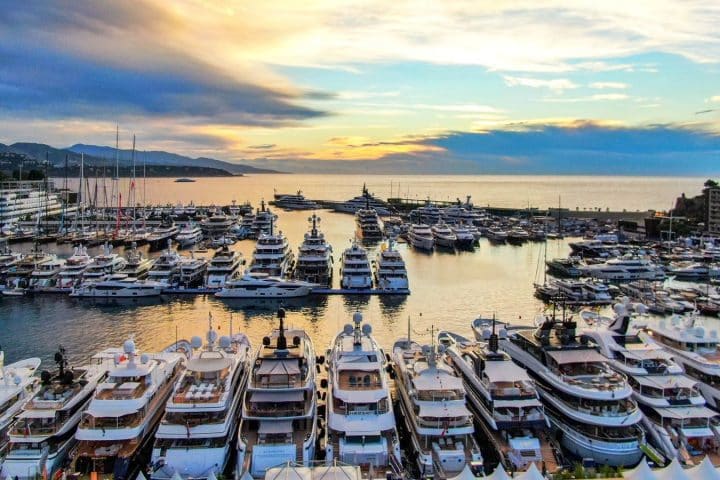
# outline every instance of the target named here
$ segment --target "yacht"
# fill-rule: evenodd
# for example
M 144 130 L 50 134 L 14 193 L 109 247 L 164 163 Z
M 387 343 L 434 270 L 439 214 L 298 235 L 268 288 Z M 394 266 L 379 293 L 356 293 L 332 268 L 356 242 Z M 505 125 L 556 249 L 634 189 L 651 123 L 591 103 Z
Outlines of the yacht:
M 710 268 L 705 263 L 689 262 L 673 262 L 668 267 L 666 272 L 668 276 L 672 276 L 681 281 L 697 281 L 707 279 L 710 274 Z
M 171 480 L 177 474 L 183 479 L 206 479 L 223 474 L 232 456 L 232 441 L 237 431 L 239 407 L 248 374 L 250 354 L 250 342 L 245 334 L 232 332 L 232 321 L 229 334 L 218 339 L 218 331 L 212 328 L 212 316 L 204 347 L 200 337 L 193 337 L 190 342 L 194 350 L 193 357 L 188 360 L 186 370 L 177 382 L 165 408 L 165 413 L 156 433 L 151 462 L 152 468 L 151 480 Z
M 426 224 L 412 224 L 407 234 L 408 242 L 415 248 L 428 251 L 432 251 L 434 247 L 434 238 L 431 230 Z
M 82 277 L 84 283 L 88 283 L 94 281 L 104 280 L 110 274 L 115 273 L 123 269 L 127 264 L 127 260 L 118 254 L 112 252 L 112 247 L 110 243 L 106 242 L 103 247 L 102 253 L 94 257 L 92 261 L 85 270 Z
M 178 283 L 181 286 L 186 288 L 199 286 L 204 284 L 208 261 L 203 258 L 196 258 L 192 256 L 190 258 L 182 257 L 178 265 L 179 270 Z
M 427 478 L 444 479 L 456 477 L 468 466 L 477 477 L 483 475 L 483 458 L 474 436 L 473 417 L 466 405 L 466 391 L 462 380 L 445 361 L 445 346 L 421 346 L 407 337 L 395 342 L 393 349 L 396 393 L 401 417 L 409 434 L 409 444 L 406 448 L 415 454 L 419 475 L 413 478 Z
M 435 246 L 440 247 L 454 249 L 457 241 L 457 237 L 450 227 L 449 227 L 444 223 L 439 223 L 432 225 L 431 230 Z
M 377 212 L 372 208 L 368 204 L 366 208 L 360 209 L 355 213 L 356 229 L 356 236 L 364 242 L 376 242 L 382 240 L 383 233 Z
M 220 236 L 227 232 L 234 223 L 234 219 L 221 213 L 216 214 L 211 216 L 202 221 L 201 225 L 203 230 L 211 237 Z
M 162 416 L 165 404 L 172 392 L 174 385 L 183 372 L 186 360 L 190 352 L 186 342 L 174 344 L 161 353 L 138 354 L 133 340 L 127 340 L 121 349 L 113 348 L 100 352 L 101 356 L 112 356 L 113 364 L 105 381 L 98 385 L 88 407 L 82 413 L 82 418 L 75 434 L 78 444 L 71 454 L 71 469 L 78 473 L 93 476 L 110 474 L 117 480 L 135 478 L 137 470 L 145 467 L 136 456 L 149 443 Z
M 261 234 L 270 234 L 273 228 L 273 224 L 277 217 L 270 210 L 266 208 L 264 200 L 261 200 L 261 204 L 260 208 L 256 210 L 250 230 L 249 236 L 256 239 L 259 238 Z
M 38 358 L 31 358 L 4 365 L 4 353 L 0 348 L 0 452 L 4 451 L 7 445 L 7 433 L 11 424 L 26 404 L 35 394 L 39 386 L 40 379 L 34 376 L 42 361 Z
M 530 238 L 530 236 L 526 230 L 520 227 L 514 227 L 507 231 L 507 242 L 515 244 L 521 244 L 527 242 Z
M 8 267 L 5 271 L 6 290 L 3 290 L 3 294 L 6 295 L 12 291 L 23 291 L 29 286 L 30 276 L 40 265 L 57 259 L 55 255 L 46 253 L 36 248 L 34 248 L 30 253 L 26 254 L 15 263 Z
M 643 416 L 632 396 L 632 390 L 625 376 L 610 369 L 605 358 L 598 352 L 595 343 L 577 338 L 577 324 L 571 319 L 558 320 L 553 316 L 539 318 L 537 322 L 540 326 L 535 329 L 516 329 L 501 331 L 500 348 L 508 353 L 514 361 L 526 370 L 534 380 L 556 437 L 567 452 L 579 459 L 592 458 L 596 464 L 615 466 L 626 466 L 638 464 L 643 454 L 644 434 L 640 424 Z M 482 320 L 478 319 L 473 324 L 476 338 L 482 338 Z
M 288 210 L 314 210 L 320 208 L 316 202 L 307 199 L 303 196 L 301 191 L 299 191 L 295 194 L 286 194 L 276 195 L 274 202 L 275 206 Z
M 315 284 L 310 283 L 298 280 L 291 280 L 275 277 L 271 277 L 266 274 L 260 273 L 247 273 L 241 277 L 228 280 L 225 285 L 214 295 L 219 298 L 289 298 L 306 296 L 310 294 Z
M 273 233 L 272 221 L 269 233 L 261 233 L 257 240 L 250 269 L 250 273 L 264 273 L 276 277 L 283 277 L 288 276 L 292 269 L 294 259 L 294 255 L 291 250 L 287 238 L 281 231 L 276 234 Z
M 61 289 L 70 289 L 81 282 L 83 273 L 92 261 L 92 258 L 88 255 L 86 247 L 81 244 L 78 246 L 74 247 L 74 253 L 66 261 L 64 266 L 58 274 L 58 279 L 57 286 Z
M 215 252 L 207 267 L 207 275 L 206 286 L 213 289 L 222 288 L 228 280 L 235 278 L 238 274 L 244 263 L 243 255 L 240 252 L 232 251 L 226 245 Z
M 393 214 L 392 209 L 387 203 L 381 200 L 370 193 L 369 192 L 365 185 L 363 185 L 362 194 L 344 202 L 337 203 L 333 205 L 334 210 L 339 212 L 355 214 L 358 210 L 370 207 L 370 208 L 374 209 L 379 216 L 389 216 Z
M 443 209 L 442 214 L 443 219 L 449 224 L 459 224 L 463 223 L 469 225 L 476 225 L 483 221 L 486 215 L 476 210 L 470 200 L 471 197 L 468 195 L 464 204 L 458 198 L 457 204 Z
M 356 242 L 353 242 L 351 246 L 343 252 L 340 272 L 341 276 L 341 289 L 368 289 L 372 288 L 372 274 L 370 264 L 366 250 Z
M 56 257 L 49 261 L 39 264 L 31 273 L 29 279 L 29 289 L 37 292 L 46 291 L 53 291 L 58 287 L 59 279 L 59 274 L 64 268 L 66 261 Z
M 487 229 L 485 234 L 489 241 L 496 244 L 504 244 L 508 239 L 508 232 L 497 227 L 493 227 Z
M 253 213 L 248 213 L 243 216 L 237 229 L 235 233 L 238 238 L 243 239 L 250 237 L 252 235 L 255 216 Z
M 428 200 L 425 205 L 411 211 L 410 214 L 410 220 L 415 223 L 419 223 L 429 225 L 434 225 L 440 222 L 442 218 L 442 211 Z
M 477 240 L 470 229 L 464 223 L 460 222 L 451 227 L 452 232 L 455 236 L 456 240 L 455 243 L 455 247 L 462 250 L 473 250 L 477 244 Z
M 710 455 L 716 464 L 720 460 L 715 448 L 720 442 L 720 436 L 718 432 L 718 414 L 706 407 L 706 401 L 701 394 L 698 381 L 684 374 L 682 368 L 662 346 L 651 340 L 644 333 L 630 332 L 631 316 L 629 305 L 620 303 L 615 306 L 615 316 L 611 323 L 596 321 L 582 335 L 596 343 L 601 354 L 606 357 L 610 366 L 617 371 L 626 375 L 633 390 L 633 395 L 644 414 L 643 424 L 649 439 L 667 460 L 677 459 L 687 463 L 697 463 L 704 455 Z
M 60 214 L 63 210 L 63 205 L 59 195 L 55 193 L 50 193 L 52 185 L 46 186 L 43 181 L 23 181 L 21 182 L 5 182 L 0 189 L 0 226 L 11 225 L 18 221 L 28 218 L 33 219 L 39 216 L 51 216 Z
M 157 259 L 148 273 L 148 279 L 154 281 L 159 282 L 169 287 L 176 284 L 179 276 L 180 263 L 182 262 L 182 257 L 170 246 L 170 242 L 168 242 L 168 247 Z
M 575 278 L 582 276 L 582 269 L 581 258 L 572 256 L 567 258 L 556 258 L 545 262 L 548 269 L 548 272 L 555 276 Z
M 409 282 L 405 263 L 400 252 L 395 249 L 395 244 L 393 239 L 389 239 L 386 248 L 383 244 L 374 263 L 375 270 L 374 274 L 376 287 L 380 290 L 399 290 L 404 291 L 409 289 Z
M 61 346 L 55 356 L 57 367 L 55 372 L 41 371 L 41 385 L 35 394 L 25 405 L 9 432 L 10 445 L 0 473 L 1 478 L 18 479 L 55 478 L 55 474 L 60 472 L 71 448 L 75 445 L 74 432 L 80 421 L 82 412 L 90 400 L 96 387 L 106 376 L 113 363 L 112 357 L 93 358 L 91 364 L 78 368 L 69 368 L 64 349 Z
M 523 369 L 514 363 L 508 354 L 499 350 L 499 338 L 493 323 L 483 327 L 483 342 L 472 341 L 454 333 L 441 331 L 438 335 L 438 343 L 447 347 L 447 362 L 463 380 L 471 409 L 495 451 L 499 453 L 501 466 L 510 471 L 526 470 L 531 464 L 544 465 L 547 471 L 554 472 L 559 465 L 546 438 L 549 424 L 533 381 Z
M 203 237 L 203 233 L 200 227 L 193 223 L 189 223 L 181 228 L 175 238 L 175 240 L 178 244 L 180 248 L 185 248 L 190 247 L 201 241 Z
M 219 237 L 213 238 L 210 242 L 210 246 L 213 248 L 218 248 L 227 247 L 235 244 L 238 240 L 233 236 L 228 235 L 224 235 Z
M 157 250 L 168 244 L 179 232 L 179 228 L 172 223 L 164 224 L 156 228 L 148 235 L 147 240 L 150 246 L 150 250 Z
M 317 439 L 317 402 L 315 353 L 311 339 L 304 330 L 288 328 L 284 326 L 285 312 L 281 308 L 278 313 L 280 327 L 264 338 L 254 357 L 243 400 L 237 447 L 237 477 L 247 473 L 254 478 L 265 478 L 266 469 L 288 462 L 309 466 L 314 459 Z
M 321 219 L 314 214 L 308 219 L 311 223 L 310 231 L 305 233 L 303 242 L 300 246 L 298 250 L 297 262 L 295 270 L 295 278 L 308 282 L 330 287 L 332 281 L 333 269 L 332 247 L 328 243 L 324 235 L 318 228 Z
M 141 280 L 147 278 L 149 273 L 155 262 L 155 259 L 150 259 L 145 256 L 137 249 L 137 243 L 132 243 L 130 249 L 126 251 L 125 256 L 127 263 L 125 267 L 118 272 L 125 275 L 129 278 L 133 278 Z
M 346 464 L 358 465 L 364 470 L 371 470 L 379 475 L 387 471 L 398 472 L 402 470 L 400 442 L 396 426 L 386 367 L 385 355 L 373 336 L 370 324 L 362 325 L 363 315 L 358 312 L 353 315 L 353 325 L 349 324 L 335 337 L 328 350 L 328 368 L 327 426 L 325 438 L 325 465 L 333 465 L 336 461 Z
M 584 268 L 584 274 L 591 277 L 599 279 L 614 281 L 651 280 L 661 280 L 665 277 L 665 273 L 662 267 L 646 259 L 638 258 L 614 258 L 602 263 L 589 265 Z
M 74 287 L 68 296 L 75 297 L 100 298 L 125 298 L 148 297 L 159 296 L 167 285 L 164 283 L 147 279 L 141 280 L 121 274 L 114 274 L 103 280 L 84 283 Z

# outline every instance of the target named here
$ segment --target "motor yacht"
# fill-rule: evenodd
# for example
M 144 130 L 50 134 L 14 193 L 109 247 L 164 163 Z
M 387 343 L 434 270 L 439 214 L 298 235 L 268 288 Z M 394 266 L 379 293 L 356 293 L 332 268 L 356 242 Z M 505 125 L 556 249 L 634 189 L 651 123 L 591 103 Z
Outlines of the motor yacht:
M 394 241 L 392 238 L 388 240 L 387 245 L 383 244 L 380 249 L 374 262 L 374 274 L 376 287 L 380 290 L 396 290 L 403 291 L 409 289 L 409 281 L 405 263 L 400 252 L 396 250 Z
M 269 233 L 261 233 L 256 243 L 250 268 L 250 273 L 263 273 L 275 277 L 284 277 L 289 275 L 292 270 L 294 262 L 294 255 L 290 248 L 287 238 L 280 230 L 276 235 L 271 221 Z
M 271 234 L 272 228 L 277 216 L 265 207 L 265 203 L 262 199 L 260 209 L 257 209 L 250 229 L 250 238 L 258 239 L 261 234 Z
M 424 205 L 411 211 L 409 217 L 412 222 L 427 225 L 434 225 L 442 221 L 442 211 L 428 200 Z
M 580 339 L 577 334 L 577 323 L 570 318 L 558 319 L 554 316 L 540 316 L 536 322 L 537 328 L 506 328 L 500 333 L 499 347 L 528 372 L 535 382 L 556 438 L 569 454 L 579 459 L 592 458 L 597 464 L 616 466 L 636 465 L 643 454 L 644 434 L 640 425 L 643 416 L 632 396 L 632 390 L 625 375 L 612 370 L 593 342 Z M 476 339 L 482 339 L 485 321 L 479 319 L 472 322 Z
M 515 244 L 520 244 L 524 243 L 528 241 L 530 237 L 527 231 L 520 227 L 514 227 L 507 231 L 507 239 L 506 237 L 507 242 Z
M 127 263 L 125 267 L 118 272 L 125 275 L 129 278 L 134 278 L 140 280 L 146 279 L 155 262 L 155 259 L 150 259 L 137 249 L 137 244 L 133 243 L 130 249 L 126 251 L 125 256 Z
M 28 289 L 36 292 L 49 291 L 57 291 L 59 280 L 59 273 L 64 269 L 66 261 L 57 257 L 49 261 L 41 263 L 30 273 Z
M 148 297 L 159 296 L 167 285 L 164 283 L 147 279 L 141 280 L 121 274 L 112 274 L 107 279 L 92 282 L 82 283 L 72 289 L 69 296 L 74 297 L 97 298 L 125 298 Z
M 400 416 L 404 421 L 409 437 L 409 444 L 406 448 L 415 455 L 418 474 L 415 478 L 429 478 L 444 479 L 457 477 L 468 465 L 476 476 L 482 476 L 483 458 L 474 436 L 473 417 L 466 404 L 466 391 L 463 382 L 445 360 L 445 346 L 422 346 L 407 337 L 394 342 L 393 353 L 396 391 Z
M 546 470 L 553 473 L 559 465 L 547 438 L 549 424 L 533 381 L 523 369 L 514 363 L 508 354 L 499 350 L 499 337 L 492 322 L 483 329 L 483 342 L 473 341 L 455 333 L 442 331 L 438 335 L 438 343 L 447 347 L 446 361 L 463 379 L 470 407 L 495 451 L 499 454 L 499 460 L 505 470 L 516 471 L 526 470 L 531 464 L 544 465 Z
M 213 329 L 211 316 L 205 346 L 200 337 L 192 337 L 191 342 L 194 351 L 182 376 L 176 383 L 155 436 L 155 441 L 152 453 L 152 472 L 150 478 L 157 480 L 172 480 L 177 474 L 183 479 L 200 480 L 218 476 L 224 473 L 233 455 L 232 441 L 236 435 L 239 419 L 239 408 L 249 369 L 250 353 L 250 341 L 244 333 L 233 332 L 231 320 L 229 333 L 218 338 L 218 330 Z
M 211 237 L 216 237 L 221 236 L 228 231 L 235 221 L 232 218 L 221 213 L 217 213 L 205 219 L 201 223 L 202 230 L 206 232 Z
M 360 312 L 353 314 L 353 324 L 347 324 L 331 343 L 328 352 L 328 375 L 327 426 L 325 438 L 325 465 L 333 465 L 335 461 L 360 466 L 363 470 L 372 471 L 377 475 L 385 472 L 398 473 L 402 470 L 400 442 L 396 426 L 388 377 L 385 369 L 386 357 L 372 334 L 372 329 L 369 323 L 362 324 L 363 318 Z
M 450 227 L 443 223 L 432 224 L 431 230 L 434 241 L 434 245 L 438 247 L 446 248 L 450 249 L 454 249 L 457 241 L 457 237 Z
M 604 280 L 617 281 L 647 280 L 661 280 L 665 277 L 665 273 L 662 267 L 646 259 L 640 258 L 613 258 L 603 263 L 588 265 L 583 270 L 584 274 L 591 277 Z
M 34 375 L 42 362 L 39 358 L 31 358 L 4 365 L 4 353 L 0 348 L 0 453 L 6 449 L 8 439 L 7 433 L 10 426 L 26 404 L 35 394 L 39 387 L 40 379 Z
M 156 228 L 148 235 L 147 240 L 150 246 L 150 250 L 157 250 L 161 249 L 178 234 L 179 228 L 171 222 L 166 224 L 165 221 L 162 225 Z
M 334 204 L 333 209 L 339 212 L 355 214 L 358 210 L 369 207 L 375 210 L 378 215 L 383 217 L 393 215 L 393 209 L 385 202 L 370 193 L 366 187 L 366 185 L 363 185 L 362 194 L 347 201 Z
M 264 338 L 254 357 L 243 400 L 237 447 L 237 476 L 248 475 L 254 478 L 265 478 L 266 469 L 288 462 L 309 466 L 314 459 L 317 439 L 317 420 L 316 359 L 311 339 L 304 330 L 285 327 L 285 312 L 281 308 L 278 313 L 279 327 Z
M 505 244 L 508 240 L 508 232 L 497 227 L 487 229 L 485 234 L 489 241 L 495 244 Z
M 431 229 L 425 224 L 412 224 L 408 231 L 407 237 L 408 241 L 412 247 L 422 250 L 429 251 L 433 250 L 435 241 Z
M 301 191 L 297 191 L 297 194 L 286 194 L 276 195 L 274 202 L 275 206 L 288 210 L 314 210 L 319 208 L 319 206 L 316 202 L 307 199 L 303 196 Z
M 468 226 L 463 222 L 459 222 L 451 227 L 452 232 L 455 236 L 456 240 L 455 243 L 455 247 L 461 250 L 473 250 L 477 244 L 477 240 Z
M 89 364 L 78 368 L 69 368 L 65 350 L 61 346 L 55 356 L 57 367 L 55 371 L 42 371 L 40 388 L 26 404 L 9 431 L 10 446 L 0 472 L 0 478 L 29 480 L 39 478 L 55 478 L 56 474 L 60 473 L 71 448 L 76 444 L 74 433 L 80 421 L 82 412 L 89 402 L 97 385 L 103 381 L 113 364 L 112 357 L 93 358 Z
M 315 284 L 310 283 L 298 280 L 292 280 L 276 277 L 272 277 L 262 273 L 247 273 L 241 277 L 228 280 L 225 285 L 214 295 L 219 298 L 289 298 L 306 296 L 310 294 Z
M 340 272 L 341 276 L 341 288 L 346 289 L 368 289 L 372 288 L 372 274 L 370 264 L 366 250 L 356 242 L 353 242 L 351 246 L 343 252 Z
M 213 289 L 222 288 L 228 280 L 235 278 L 239 273 L 245 262 L 242 253 L 230 250 L 226 245 L 215 252 L 207 267 L 207 277 L 206 286 Z
M 203 232 L 201 228 L 197 225 L 191 222 L 185 225 L 179 230 L 177 235 L 175 236 L 175 240 L 178 244 L 180 248 L 187 248 L 192 246 L 201 241 L 203 237 Z
M 300 280 L 325 286 L 331 286 L 333 271 L 333 267 L 332 248 L 327 241 L 323 233 L 319 230 L 318 226 L 320 219 L 317 215 L 313 214 L 309 219 L 311 226 L 310 230 L 305 233 L 303 242 L 298 249 L 297 263 L 295 269 L 295 278 Z
M 181 286 L 186 288 L 199 286 L 205 284 L 205 278 L 208 262 L 205 258 L 195 258 L 191 253 L 191 257 L 181 257 L 181 260 L 178 265 L 179 270 L 178 283 Z
M 149 272 L 147 279 L 150 280 L 161 283 L 168 287 L 176 285 L 179 275 L 180 264 L 182 261 L 182 257 L 170 246 L 170 242 L 168 242 L 168 247 L 156 260 Z
M 118 254 L 112 252 L 113 248 L 109 242 L 105 242 L 102 253 L 94 257 L 92 261 L 87 267 L 84 272 L 82 278 L 83 283 L 104 280 L 109 275 L 117 272 L 123 269 L 127 264 L 127 260 Z
M 360 209 L 355 213 L 356 229 L 356 236 L 362 241 L 368 243 L 376 242 L 382 240 L 383 233 L 378 214 L 372 207 L 370 207 L 368 202 L 367 208 Z
M 135 477 L 138 470 L 145 467 L 137 456 L 150 442 L 162 416 L 166 402 L 173 391 L 173 387 L 182 374 L 190 351 L 188 341 L 175 343 L 162 352 L 139 354 L 133 340 L 127 340 L 121 349 L 113 348 L 102 351 L 101 356 L 111 355 L 114 363 L 105 381 L 98 385 L 88 407 L 82 413 L 82 418 L 75 434 L 78 444 L 71 454 L 71 471 L 92 476 L 112 474 L 115 480 L 127 480 Z
M 81 244 L 78 246 L 74 247 L 74 253 L 65 262 L 65 264 L 58 274 L 57 288 L 68 290 L 80 283 L 84 272 L 92 261 L 92 258 L 88 255 L 86 247 Z

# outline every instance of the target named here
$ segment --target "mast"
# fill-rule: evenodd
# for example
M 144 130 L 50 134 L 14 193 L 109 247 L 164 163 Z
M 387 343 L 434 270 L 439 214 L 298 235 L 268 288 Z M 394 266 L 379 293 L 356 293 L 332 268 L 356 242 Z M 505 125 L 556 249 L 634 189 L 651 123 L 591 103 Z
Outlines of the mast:
M 84 231 L 84 197 L 82 194 L 83 189 L 84 171 L 84 153 L 81 153 L 80 173 L 79 196 L 78 200 L 80 205 L 81 211 L 81 231 Z
M 135 135 L 133 135 L 133 142 L 131 159 L 132 163 L 132 172 L 131 191 L 131 195 L 128 200 L 132 202 L 132 207 L 133 225 L 132 229 L 134 233 L 136 229 L 136 209 L 135 186 L 136 177 L 135 160 Z

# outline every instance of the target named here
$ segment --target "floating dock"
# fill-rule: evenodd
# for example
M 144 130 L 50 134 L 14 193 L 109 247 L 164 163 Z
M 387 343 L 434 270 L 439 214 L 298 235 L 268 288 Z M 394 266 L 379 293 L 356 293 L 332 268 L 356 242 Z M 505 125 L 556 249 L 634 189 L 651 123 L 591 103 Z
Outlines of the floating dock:
M 410 295 L 410 289 L 396 289 L 392 290 L 388 289 L 343 289 L 321 288 L 311 290 L 311 295 Z

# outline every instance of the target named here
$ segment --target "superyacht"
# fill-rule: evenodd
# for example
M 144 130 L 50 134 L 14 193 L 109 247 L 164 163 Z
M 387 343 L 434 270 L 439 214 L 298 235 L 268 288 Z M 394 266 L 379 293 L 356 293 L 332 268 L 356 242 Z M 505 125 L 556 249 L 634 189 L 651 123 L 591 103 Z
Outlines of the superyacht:
M 7 431 L 17 415 L 38 390 L 40 379 L 34 375 L 42 362 L 39 358 L 31 358 L 6 365 L 4 363 L 4 353 L 0 347 L 0 455 L 5 450 L 7 442 Z
M 179 268 L 182 258 L 176 251 L 172 249 L 170 242 L 168 242 L 168 247 L 157 259 L 148 273 L 148 280 L 159 282 L 169 287 L 175 284 L 179 275 Z
M 318 228 L 321 219 L 314 214 L 308 219 L 311 223 L 310 231 L 305 233 L 303 242 L 300 246 L 298 251 L 297 264 L 295 270 L 295 278 L 308 282 L 330 287 L 332 281 L 333 269 L 332 247 L 328 243 L 324 235 Z
M 225 287 L 226 282 L 236 277 L 240 271 L 245 262 L 242 253 L 231 250 L 226 246 L 217 250 L 210 261 L 207 270 L 207 274 L 206 287 L 216 289 Z
M 78 246 L 74 247 L 74 253 L 66 261 L 64 266 L 58 274 L 58 279 L 57 286 L 61 289 L 70 289 L 80 283 L 84 272 L 92 261 L 92 258 L 88 255 L 86 247 L 81 244 Z
M 374 263 L 375 270 L 374 274 L 376 287 L 380 290 L 405 291 L 409 289 L 409 281 L 405 263 L 400 252 L 395 249 L 395 243 L 392 238 L 387 241 L 387 247 L 383 243 Z
M 203 233 L 201 228 L 192 222 L 185 225 L 179 230 L 177 236 L 176 234 L 175 240 L 178 244 L 180 248 L 187 248 L 192 246 L 201 241 L 203 237 Z
M 372 288 L 372 274 L 370 264 L 366 250 L 356 242 L 353 242 L 351 246 L 343 252 L 340 272 L 341 276 L 341 288 L 346 289 L 368 289 Z
M 127 264 L 127 260 L 118 254 L 112 252 L 112 247 L 110 243 L 106 242 L 103 247 L 102 253 L 94 257 L 92 261 L 85 270 L 82 277 L 83 283 L 87 283 L 106 279 L 109 275 L 117 272 L 123 269 Z
M 435 246 L 450 249 L 454 249 L 457 241 L 457 237 L 451 228 L 444 223 L 439 223 L 432 225 L 431 230 Z
M 273 231 L 273 223 L 271 220 L 270 224 L 269 233 L 261 233 L 256 243 L 250 268 L 250 273 L 263 273 L 275 277 L 284 277 L 289 275 L 292 269 L 294 260 L 294 255 L 290 248 L 289 243 L 286 236 L 280 231 L 275 235 Z
M 409 244 L 414 248 L 427 251 L 432 251 L 434 247 L 434 237 L 430 227 L 424 224 L 412 224 L 408 232 L 407 237 Z
M 298 280 L 291 280 L 283 278 L 271 277 L 266 274 L 260 273 L 247 273 L 242 276 L 228 280 L 222 288 L 215 293 L 215 297 L 228 299 L 237 298 L 293 298 L 306 296 L 310 294 L 315 284 L 310 283 Z
M 360 209 L 355 213 L 356 229 L 356 234 L 357 238 L 366 243 L 372 243 L 382 240 L 383 232 L 377 212 L 367 204 L 366 208 Z

